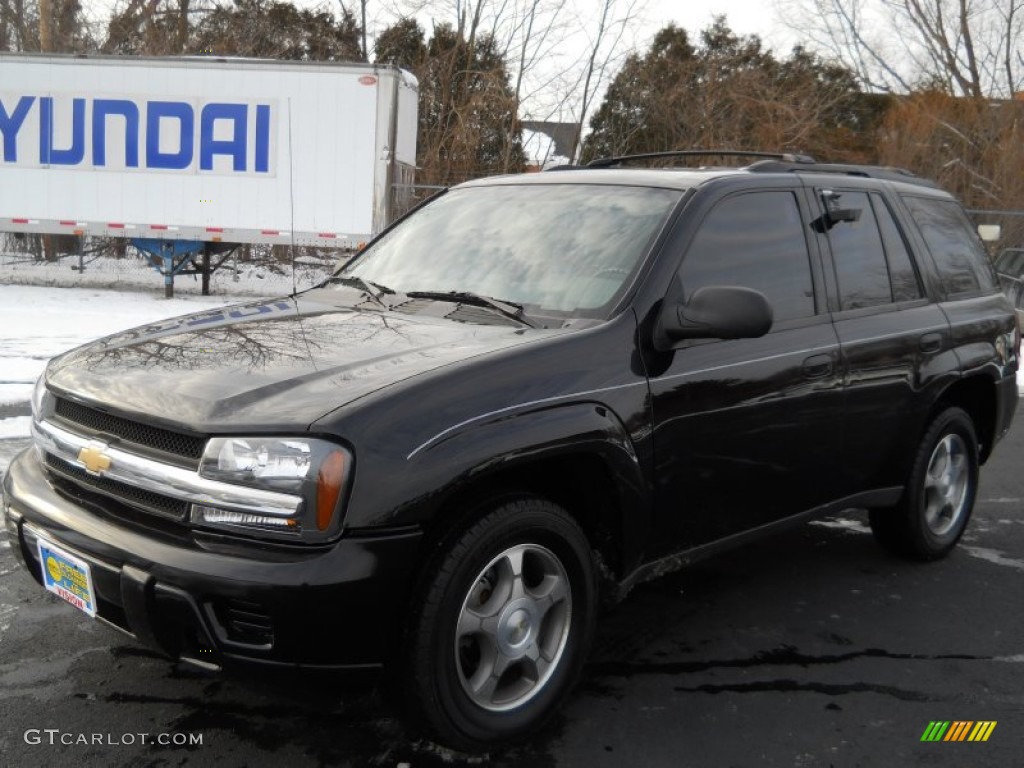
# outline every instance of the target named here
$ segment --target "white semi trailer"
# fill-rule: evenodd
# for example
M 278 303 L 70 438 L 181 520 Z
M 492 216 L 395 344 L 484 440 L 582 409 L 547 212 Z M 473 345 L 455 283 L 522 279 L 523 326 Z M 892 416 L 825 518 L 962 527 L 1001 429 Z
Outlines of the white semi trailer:
M 269 243 L 354 248 L 383 229 L 394 216 L 397 191 L 412 185 L 416 154 L 417 84 L 412 74 L 393 68 L 359 64 L 293 62 L 205 57 L 158 58 L 0 53 L 0 232 L 115 236 L 173 244 L 175 252 L 188 252 L 188 243 Z

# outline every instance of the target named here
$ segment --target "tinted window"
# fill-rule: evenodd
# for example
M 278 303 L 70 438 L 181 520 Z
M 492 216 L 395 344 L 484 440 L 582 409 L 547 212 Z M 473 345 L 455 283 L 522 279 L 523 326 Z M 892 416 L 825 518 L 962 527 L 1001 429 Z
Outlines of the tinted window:
M 922 292 L 918 276 L 905 241 L 888 206 L 878 194 L 872 194 L 871 198 L 885 248 L 889 269 L 893 298 L 897 302 L 921 298 Z
M 828 232 L 840 295 L 840 307 L 844 310 L 861 308 L 891 303 L 892 295 L 887 265 L 881 237 L 867 193 L 844 191 L 833 195 L 837 208 L 860 210 L 860 218 L 854 222 L 837 222 Z
M 950 294 L 961 294 L 994 289 L 994 283 L 983 247 L 961 207 L 954 201 L 908 196 L 904 200 L 910 209 L 939 271 L 943 283 Z
M 794 195 L 789 192 L 769 191 L 737 195 L 720 202 L 703 221 L 684 259 L 680 274 L 685 299 L 699 288 L 712 285 L 749 287 L 762 292 L 772 305 L 776 322 L 814 315 L 815 306 L 808 252 L 800 211 Z

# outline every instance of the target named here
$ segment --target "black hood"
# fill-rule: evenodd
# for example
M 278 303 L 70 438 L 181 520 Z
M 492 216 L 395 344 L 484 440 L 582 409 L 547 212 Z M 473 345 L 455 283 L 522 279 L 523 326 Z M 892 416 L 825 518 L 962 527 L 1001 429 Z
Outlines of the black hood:
M 370 304 L 335 306 L 321 302 L 329 296 L 316 291 L 295 297 L 253 303 L 190 315 L 120 333 L 80 347 L 52 361 L 46 378 L 52 390 L 69 392 L 107 410 L 144 415 L 147 420 L 177 424 L 199 431 L 232 431 L 255 427 L 268 431 L 304 428 L 326 413 L 397 382 L 461 360 L 520 343 L 543 332 L 506 324 L 477 324 L 382 310 Z

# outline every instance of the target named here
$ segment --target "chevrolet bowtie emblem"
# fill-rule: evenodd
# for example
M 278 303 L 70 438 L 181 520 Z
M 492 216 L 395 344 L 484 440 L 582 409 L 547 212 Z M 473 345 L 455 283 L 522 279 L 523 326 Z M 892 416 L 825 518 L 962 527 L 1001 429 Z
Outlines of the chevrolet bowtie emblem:
M 102 448 L 91 445 L 81 449 L 78 455 L 78 462 L 85 466 L 87 471 L 93 474 L 99 475 L 110 468 L 111 464 L 111 458 L 102 452 Z

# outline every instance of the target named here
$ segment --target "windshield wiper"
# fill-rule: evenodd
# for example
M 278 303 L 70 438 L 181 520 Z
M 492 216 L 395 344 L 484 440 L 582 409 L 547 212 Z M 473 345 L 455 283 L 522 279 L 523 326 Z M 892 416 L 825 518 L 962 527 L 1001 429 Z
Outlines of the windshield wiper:
M 534 324 L 525 319 L 523 306 L 513 302 L 480 295 L 472 292 L 460 291 L 406 291 L 405 294 L 411 298 L 420 298 L 474 305 L 492 309 L 500 314 L 530 327 L 535 327 Z
M 390 308 L 388 304 L 381 298 L 384 294 L 395 294 L 394 290 L 380 284 L 369 281 L 361 277 L 349 275 L 347 276 L 331 276 L 329 283 L 338 283 L 358 289 L 382 306 Z

